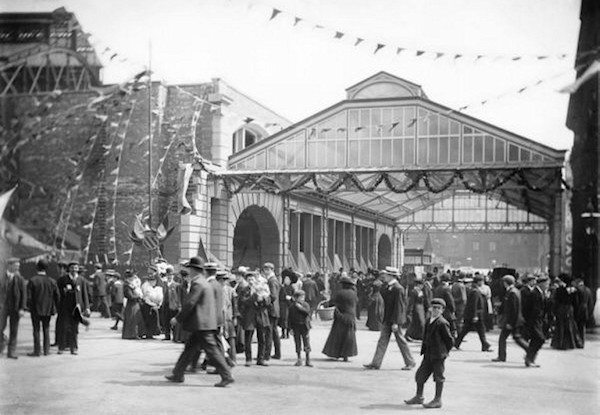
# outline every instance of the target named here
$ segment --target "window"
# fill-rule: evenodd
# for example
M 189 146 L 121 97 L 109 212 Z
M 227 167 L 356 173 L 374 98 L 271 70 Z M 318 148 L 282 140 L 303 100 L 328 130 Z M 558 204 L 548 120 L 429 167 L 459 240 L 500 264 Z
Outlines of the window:
M 493 242 L 493 241 L 489 243 L 489 251 L 491 252 L 495 252 L 496 250 L 496 242 Z
M 232 137 L 232 152 L 235 153 L 240 151 L 247 147 L 251 146 L 263 138 L 263 135 L 255 130 L 248 126 L 244 126 L 235 132 Z
M 473 251 L 479 251 L 480 245 L 478 241 L 474 241 L 476 242 L 473 242 Z

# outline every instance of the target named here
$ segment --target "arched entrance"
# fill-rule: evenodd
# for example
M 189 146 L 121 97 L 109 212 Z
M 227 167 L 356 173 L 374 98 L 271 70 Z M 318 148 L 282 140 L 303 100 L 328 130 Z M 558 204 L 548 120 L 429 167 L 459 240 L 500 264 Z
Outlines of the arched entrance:
M 382 234 L 379 240 L 378 245 L 378 259 L 377 263 L 380 270 L 387 266 L 391 266 L 392 253 L 391 242 L 389 238 L 386 234 Z
M 256 269 L 266 262 L 272 262 L 277 270 L 279 266 L 279 249 L 280 245 L 279 232 L 276 221 L 268 210 L 264 207 L 253 205 L 244 209 L 239 216 L 234 229 L 233 246 L 233 266 L 236 267 L 241 265 Z

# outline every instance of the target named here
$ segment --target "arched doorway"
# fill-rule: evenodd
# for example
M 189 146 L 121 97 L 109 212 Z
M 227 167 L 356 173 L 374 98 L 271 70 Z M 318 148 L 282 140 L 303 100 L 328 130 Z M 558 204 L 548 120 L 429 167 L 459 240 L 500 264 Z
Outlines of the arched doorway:
M 279 249 L 280 245 L 279 232 L 276 221 L 271 214 L 266 208 L 254 205 L 246 208 L 239 216 L 234 229 L 233 246 L 233 266 L 236 267 L 241 265 L 256 269 L 266 262 L 272 262 L 277 270 L 279 266 Z
M 391 266 L 392 253 L 391 242 L 389 237 L 384 233 L 380 238 L 378 244 L 378 268 L 382 269 L 387 266 Z

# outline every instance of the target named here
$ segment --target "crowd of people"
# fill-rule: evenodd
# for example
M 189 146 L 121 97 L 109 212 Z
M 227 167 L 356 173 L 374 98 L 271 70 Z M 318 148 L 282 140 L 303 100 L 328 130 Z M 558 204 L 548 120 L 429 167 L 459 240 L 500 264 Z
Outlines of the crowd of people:
M 281 359 L 281 340 L 293 336 L 297 358 L 295 365 L 312 367 L 310 334 L 312 318 L 320 308 L 333 308 L 333 323 L 321 353 L 331 358 L 346 361 L 357 354 L 356 325 L 363 311 L 367 309 L 366 328 L 380 333 L 374 356 L 364 367 L 369 370 L 380 370 L 392 334 L 404 360 L 403 370 L 412 370 L 417 364 L 409 348 L 409 342 L 421 341 L 424 358 L 416 373 L 417 394 L 405 403 L 440 408 L 444 377 L 444 361 L 452 348 L 459 350 L 468 332 L 477 331 L 482 352 L 493 352 L 485 334 L 497 324 L 500 329 L 496 362 L 506 362 L 506 343 L 509 336 L 526 352 L 524 362 L 527 367 L 537 367 L 536 358 L 544 342 L 549 339 L 552 348 L 561 349 L 584 348 L 586 328 L 593 318 L 594 301 L 591 290 L 579 279 L 573 280 L 565 274 L 551 279 L 543 274 L 504 275 L 495 279 L 488 275 L 455 272 L 429 273 L 420 278 L 413 274 L 404 274 L 392 267 L 362 272 L 340 270 L 330 275 L 304 274 L 289 268 L 277 275 L 273 263 L 267 263 L 255 270 L 241 266 L 229 271 L 195 257 L 176 267 L 159 258 L 149 265 L 144 276 L 128 269 L 121 274 L 98 263 L 90 276 L 83 276 L 81 265 L 75 262 L 59 264 L 60 275 L 56 280 L 48 275 L 48 262 L 43 259 L 37 262 L 37 274 L 27 280 L 20 275 L 18 258 L 9 258 L 7 272 L 0 282 L 0 351 L 8 344 L 7 357 L 15 359 L 19 321 L 25 310 L 30 311 L 33 329 L 33 351 L 27 355 L 34 357 L 50 354 L 50 319 L 56 313 L 55 342 L 59 353 L 78 354 L 78 333 L 80 323 L 87 327 L 92 310 L 102 317 L 115 319 L 111 329 L 120 330 L 122 339 L 147 340 L 163 335 L 162 340 L 186 344 L 168 380 L 183 383 L 185 373 L 213 367 L 222 380 L 214 386 L 223 387 L 233 383 L 231 370 L 237 363 L 237 355 L 243 353 L 246 366 L 268 366 L 271 359 Z M 436 396 L 431 402 L 423 403 L 423 385 L 432 373 L 436 384 Z M 8 324 L 8 339 L 3 335 Z M 254 336 L 258 342 L 253 353 Z

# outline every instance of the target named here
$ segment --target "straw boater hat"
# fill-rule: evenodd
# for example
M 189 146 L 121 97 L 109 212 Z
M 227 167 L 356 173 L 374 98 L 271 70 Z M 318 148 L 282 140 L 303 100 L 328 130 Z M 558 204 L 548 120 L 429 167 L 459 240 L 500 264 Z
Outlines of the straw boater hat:
M 386 274 L 391 275 L 397 277 L 400 275 L 399 269 L 394 267 L 388 266 L 387 266 L 382 270 L 380 270 L 380 274 Z

